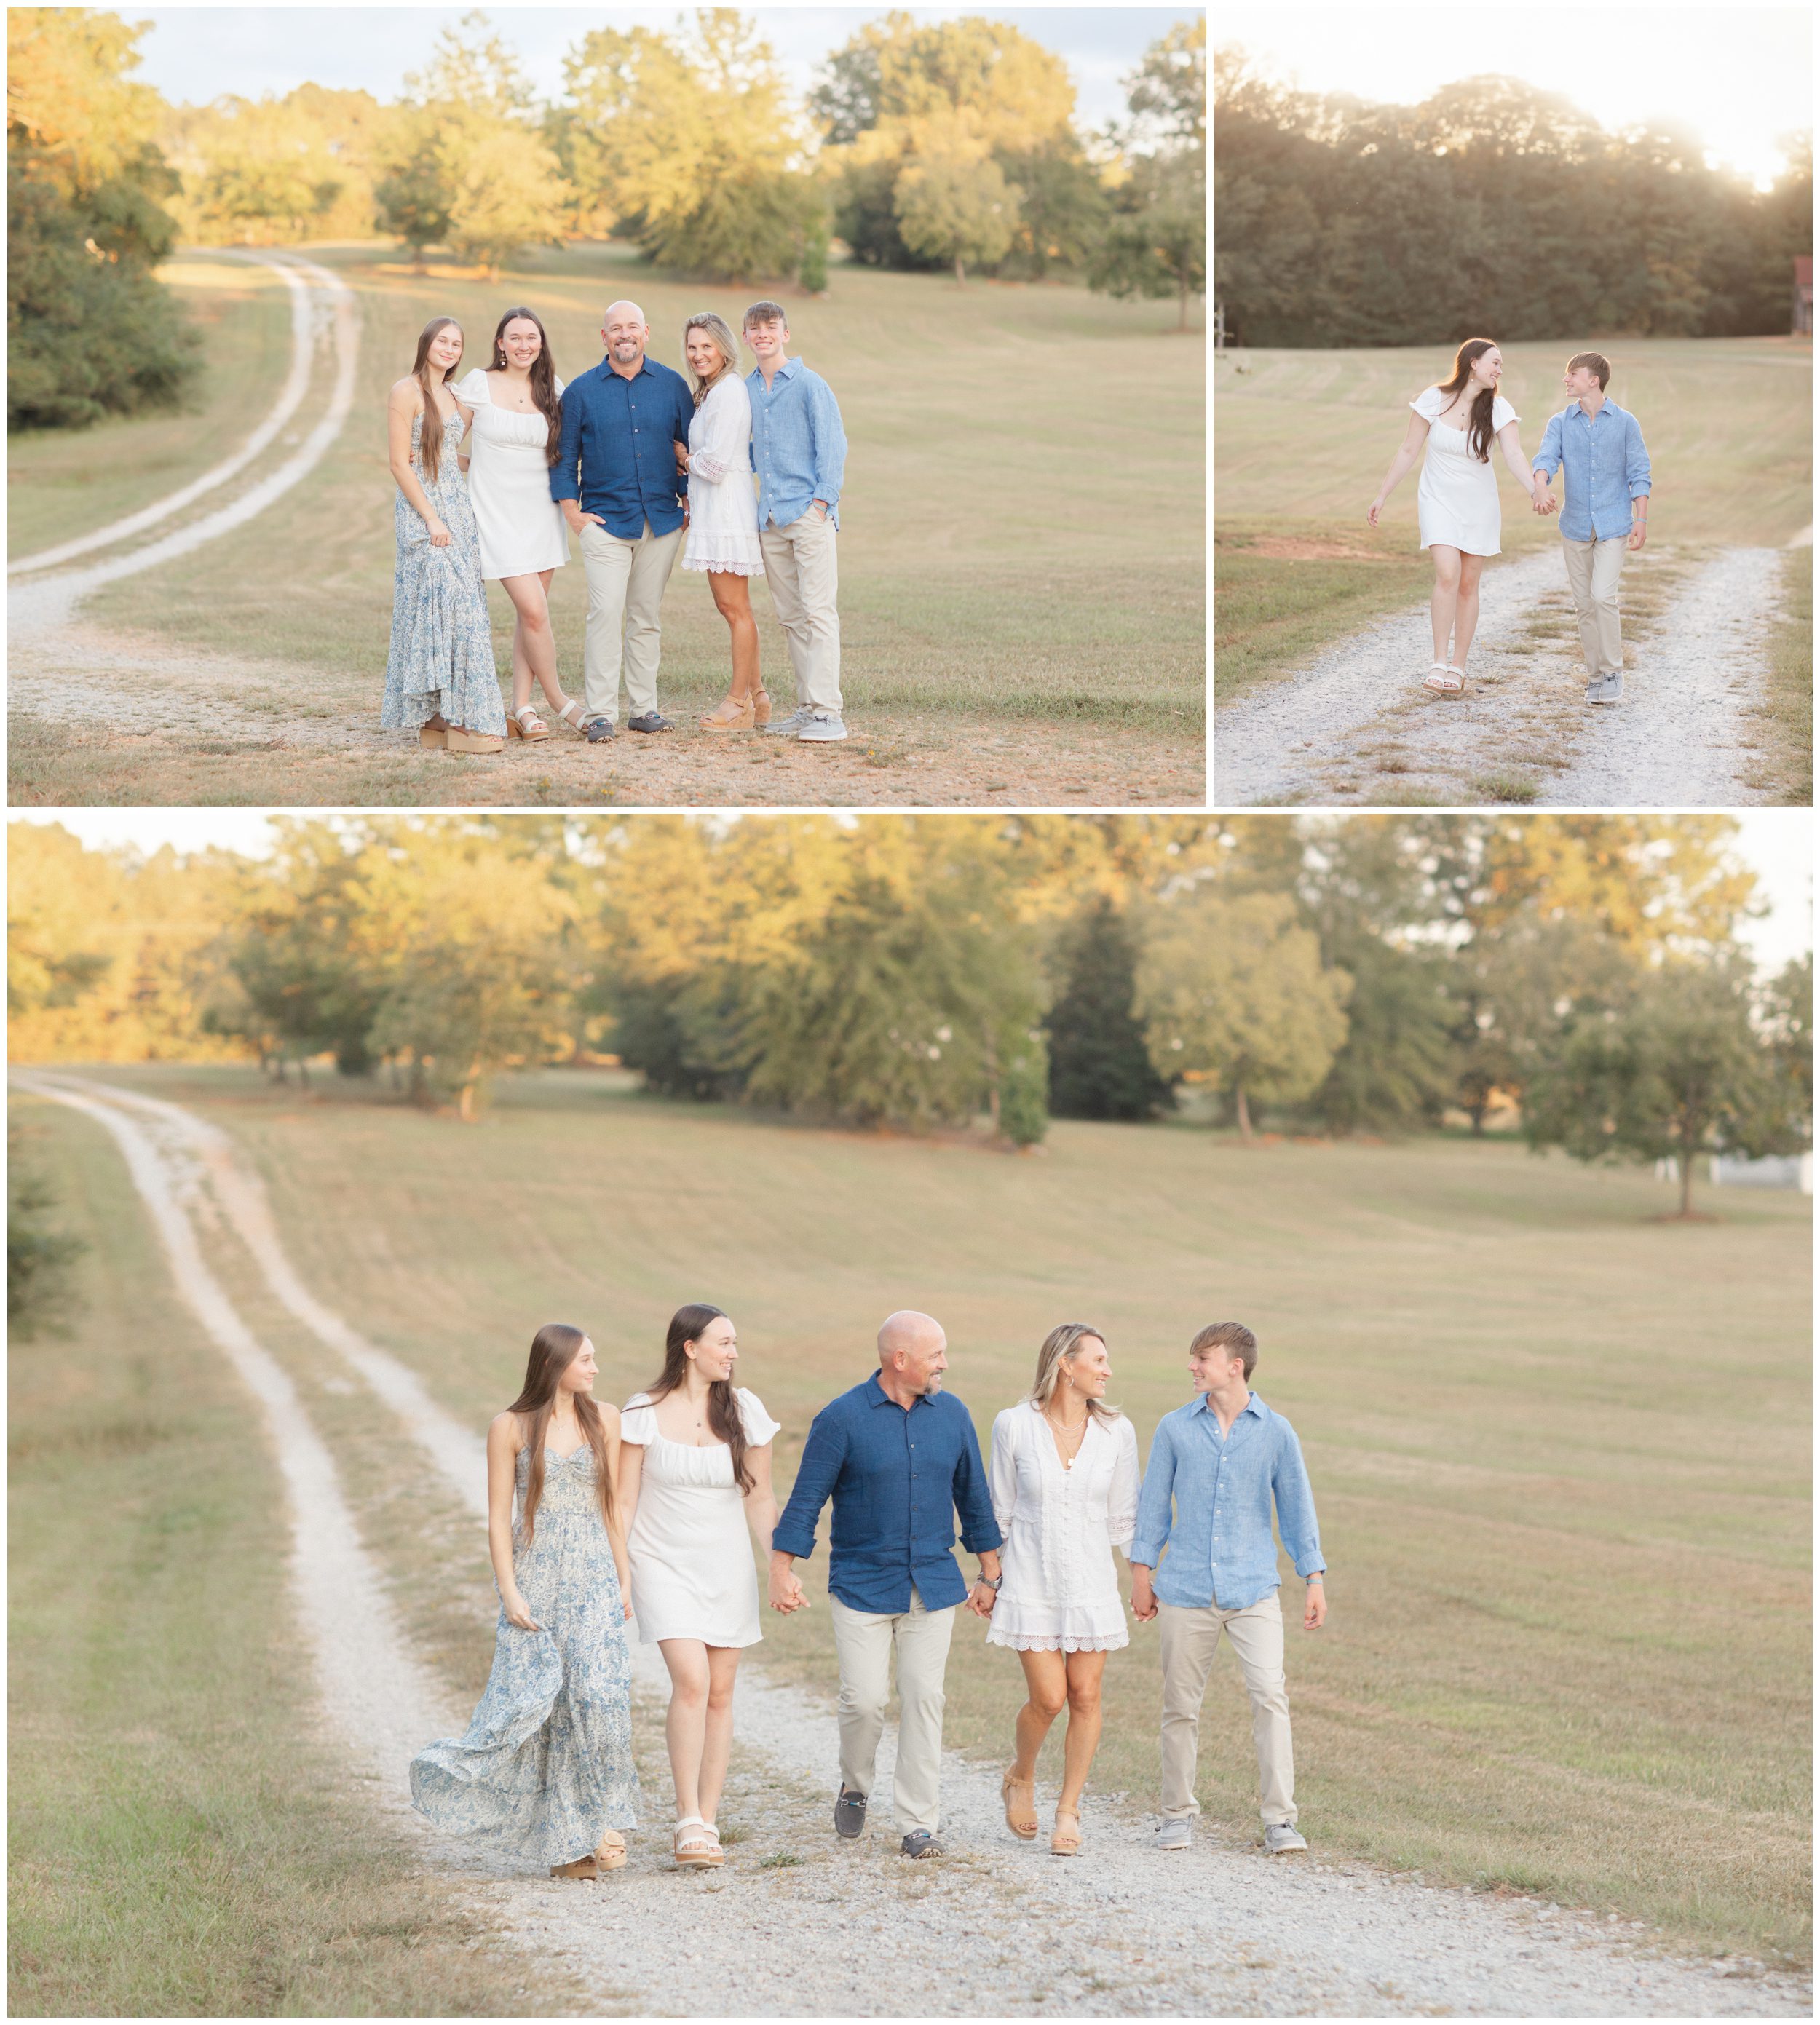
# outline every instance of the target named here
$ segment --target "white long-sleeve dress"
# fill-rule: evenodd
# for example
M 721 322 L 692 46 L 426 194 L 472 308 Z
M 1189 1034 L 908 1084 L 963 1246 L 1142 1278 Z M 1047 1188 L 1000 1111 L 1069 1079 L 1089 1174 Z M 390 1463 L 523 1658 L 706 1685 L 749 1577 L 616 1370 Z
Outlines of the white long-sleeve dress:
M 1112 1549 L 1128 1546 L 1134 1533 L 1140 1479 L 1137 1439 L 1129 1418 L 1092 1416 L 1072 1466 L 1064 1466 L 1050 1425 L 1038 1407 L 1026 1401 L 998 1414 L 993 1426 L 989 1474 L 993 1510 L 1002 1533 L 1002 1584 L 988 1623 L 987 1641 L 1022 1650 L 1112 1650 L 1127 1645 L 1129 1634 Z
M 712 387 L 696 410 L 689 425 L 689 525 L 682 565 L 685 569 L 759 576 L 766 573 L 758 531 L 757 506 L 751 460 L 752 417 L 749 394 L 744 381 L 736 372 L 728 372 Z

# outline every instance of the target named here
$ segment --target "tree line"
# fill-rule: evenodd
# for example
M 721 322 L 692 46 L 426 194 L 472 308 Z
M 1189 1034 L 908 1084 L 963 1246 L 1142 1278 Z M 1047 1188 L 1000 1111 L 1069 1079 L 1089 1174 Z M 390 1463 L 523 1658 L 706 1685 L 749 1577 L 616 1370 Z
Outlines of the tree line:
M 1011 24 L 971 17 L 921 26 L 902 12 L 866 24 L 825 64 L 822 81 L 801 105 L 752 22 L 734 9 L 704 9 L 673 31 L 603 28 L 583 32 L 565 56 L 562 96 L 540 104 L 513 52 L 479 13 L 441 33 L 395 102 L 307 83 L 283 95 L 174 106 L 131 77 L 145 25 L 84 9 L 17 9 L 9 11 L 11 425 L 75 424 L 175 398 L 193 347 L 150 270 L 176 244 L 269 244 L 392 235 L 421 262 L 433 247 L 492 272 L 527 247 L 605 236 L 631 239 L 657 266 L 716 281 L 774 278 L 824 291 L 833 234 L 862 263 L 1034 279 L 1069 272 L 1117 296 L 1175 297 L 1181 328 L 1205 281 L 1205 24 L 1197 16 L 1157 40 L 1127 79 L 1128 116 L 1091 137 L 1079 133 L 1066 64 Z
M 259 1059 L 272 1075 L 381 1076 L 399 1096 L 472 1118 L 502 1069 L 613 1056 L 667 1097 L 729 1101 L 855 1126 L 967 1130 L 1012 1148 L 1040 1141 L 1053 1115 L 1156 1122 L 1182 1103 L 1237 1129 L 1388 1134 L 1502 1119 L 1581 1158 L 1676 1159 L 1687 1191 L 1701 1151 L 1789 1152 L 1807 1143 L 1811 961 L 1759 977 L 1737 941 L 1755 883 L 1728 854 L 1729 818 L 1616 814 L 1540 818 L 1414 814 L 1386 817 L 745 818 L 529 817 L 286 821 L 270 860 L 86 850 L 57 826 L 13 828 L 9 986 L 14 1056 L 34 1060 Z
M 1811 250 L 1811 134 L 1786 137 L 1784 172 L 1768 193 L 1706 163 L 1697 135 L 1663 123 L 1611 133 L 1565 97 L 1498 75 L 1465 78 L 1412 106 L 1299 91 L 1259 75 L 1239 47 L 1215 53 L 1215 291 L 1233 340 L 1251 346 L 1341 347 L 1450 344 L 1474 333 L 1515 340 L 1583 339 L 1594 333 L 1717 337 L 1789 331 L 1794 257 Z

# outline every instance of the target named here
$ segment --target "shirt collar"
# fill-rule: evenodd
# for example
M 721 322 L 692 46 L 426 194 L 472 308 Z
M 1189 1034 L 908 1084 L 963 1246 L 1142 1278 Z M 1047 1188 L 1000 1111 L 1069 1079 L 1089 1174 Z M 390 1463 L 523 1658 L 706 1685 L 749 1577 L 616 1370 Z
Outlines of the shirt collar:
M 794 377 L 800 369 L 802 362 L 800 358 L 786 357 L 780 365 L 773 377 L 774 381 L 789 380 Z M 756 366 L 748 377 L 748 380 L 755 380 L 763 384 L 763 369 Z
M 1571 404 L 1570 412 L 1575 413 L 1590 424 L 1596 424 L 1599 418 L 1609 412 L 1621 417 L 1624 413 L 1615 401 L 1608 395 L 1603 402 L 1598 416 L 1588 416 L 1582 404 L 1577 399 Z
M 866 1383 L 869 1388 L 869 1404 L 875 1407 L 881 1406 L 895 1406 L 896 1403 L 884 1391 L 879 1374 L 875 1371 Z M 931 1395 L 925 1394 L 914 1401 L 911 1408 L 898 1409 L 913 1411 L 917 1407 L 929 1403 Z
M 1268 1410 L 1255 1391 L 1248 1392 L 1247 1405 L 1236 1418 L 1248 1414 L 1262 1420 Z M 1203 1412 L 1212 1416 L 1215 1413 L 1211 1404 L 1211 1393 L 1200 1395 L 1193 1410 Z
M 641 360 L 638 373 L 631 376 L 634 379 L 651 374 L 653 371 L 653 364 L 648 355 Z M 616 374 L 609 359 L 603 356 L 599 369 L 607 377 L 621 378 L 626 377 Z

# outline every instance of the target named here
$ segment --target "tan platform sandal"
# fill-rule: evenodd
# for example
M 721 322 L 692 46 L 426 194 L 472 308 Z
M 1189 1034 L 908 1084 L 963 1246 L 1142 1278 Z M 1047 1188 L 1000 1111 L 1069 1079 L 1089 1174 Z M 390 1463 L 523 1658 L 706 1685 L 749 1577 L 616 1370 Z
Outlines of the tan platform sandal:
M 1015 1836 L 1024 1840 L 1034 1839 L 1038 1832 L 1038 1824 L 1034 1817 L 1034 1781 L 1017 1778 L 1013 1768 L 1006 1771 L 1002 1780 L 1002 1797 L 1004 1802 L 1006 1825 Z M 1030 1803 L 1024 1819 L 1014 1814 L 1012 1794 L 1014 1788 L 1021 1788 L 1030 1795 Z
M 609 1830 L 604 1832 L 593 1855 L 597 1870 L 602 1872 L 624 1867 L 627 1860 L 627 1854 L 623 1836 L 617 1831 Z
M 462 727 L 450 726 L 447 730 L 444 743 L 446 749 L 450 752 L 469 755 L 496 755 L 502 751 L 506 741 L 498 735 L 476 733 Z
M 447 722 L 439 712 L 420 727 L 419 736 L 420 746 L 426 748 L 439 749 L 446 746 L 448 728 Z
M 1062 1856 L 1072 1856 L 1078 1854 L 1081 1844 L 1079 1810 L 1060 1809 L 1056 1810 L 1055 1821 L 1051 1839 L 1051 1853 Z M 1064 1829 L 1062 1825 L 1064 1820 L 1073 1822 L 1072 1829 Z
M 538 716 L 533 706 L 528 703 L 513 712 L 508 719 L 508 737 L 530 742 L 536 742 L 548 739 L 551 735 L 549 726 Z
M 553 1879 L 591 1881 L 598 1876 L 598 1868 L 595 1856 L 590 1854 L 570 1863 L 551 1867 L 550 1873 Z
M 768 693 L 761 686 L 752 693 L 749 700 L 753 706 L 755 728 L 762 728 L 770 722 L 772 713 L 772 702 Z
M 673 1859 L 679 1867 L 693 1868 L 718 1867 L 724 1863 L 724 1855 L 719 1847 L 717 1834 L 698 1814 L 678 1820 L 673 1832 Z
M 701 715 L 698 721 L 703 729 L 715 732 L 726 732 L 754 729 L 755 715 L 753 700 L 749 696 L 741 698 L 726 697 L 712 713 Z M 726 715 L 730 705 L 733 715 Z

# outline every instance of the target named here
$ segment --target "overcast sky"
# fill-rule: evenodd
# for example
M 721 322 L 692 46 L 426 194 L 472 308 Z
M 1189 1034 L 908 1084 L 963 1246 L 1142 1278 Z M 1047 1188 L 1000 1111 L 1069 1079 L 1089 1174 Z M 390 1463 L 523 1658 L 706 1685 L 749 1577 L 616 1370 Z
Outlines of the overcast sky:
M 1301 6 L 1289 0 L 1252 0 L 1210 9 L 1209 28 L 1215 46 L 1237 43 L 1252 53 L 1267 73 L 1318 93 L 1346 92 L 1377 102 L 1417 103 L 1445 83 L 1486 72 L 1511 75 L 1567 96 L 1609 128 L 1664 117 L 1701 137 L 1711 161 L 1737 168 L 1767 187 L 1780 167 L 1778 136 L 1812 127 L 1813 15 L 1809 6 L 1718 7 L 1651 0 L 1526 0 L 1520 6 Z
M 1773 970 L 1812 947 L 1814 818 L 1807 809 L 1739 810 L 1736 850 L 1759 878 L 1759 896 L 1770 905 L 1765 919 L 1745 924 L 1744 939 L 1759 965 Z M 267 815 L 245 810 L 177 809 L 67 809 L 42 813 L 15 812 L 12 820 L 58 823 L 90 846 L 130 843 L 149 852 L 168 843 L 183 852 L 217 846 L 251 855 L 266 855 L 271 846 L 271 830 Z
M 305 81 L 341 89 L 364 88 L 384 100 L 398 96 L 406 73 L 421 68 L 441 28 L 457 24 L 468 9 L 385 7 L 130 8 L 128 18 L 154 24 L 140 44 L 145 61 L 137 75 L 174 101 L 204 102 L 229 93 L 245 97 L 284 94 Z M 906 10 L 922 21 L 975 13 L 1009 21 L 1067 61 L 1077 90 L 1077 122 L 1094 128 L 1124 108 L 1120 81 L 1175 21 L 1197 18 L 1198 8 L 974 6 L 914 7 Z M 598 27 L 671 28 L 685 17 L 678 7 L 564 8 L 503 4 L 484 9 L 503 39 L 516 50 L 540 97 L 561 96 L 564 53 L 587 31 Z M 864 24 L 887 11 L 880 8 L 756 8 L 750 10 L 799 93 L 808 90 L 818 65 Z

